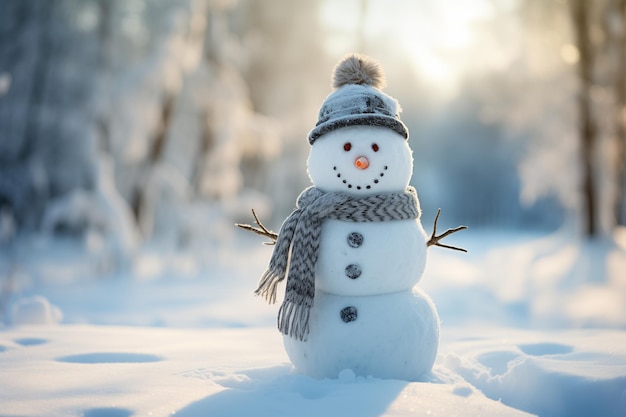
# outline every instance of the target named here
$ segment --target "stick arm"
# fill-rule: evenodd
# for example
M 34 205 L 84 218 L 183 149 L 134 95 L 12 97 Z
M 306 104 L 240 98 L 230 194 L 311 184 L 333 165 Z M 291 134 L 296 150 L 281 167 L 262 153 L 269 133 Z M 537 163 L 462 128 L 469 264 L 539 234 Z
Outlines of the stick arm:
M 269 242 L 265 242 L 266 245 L 273 245 L 277 242 L 278 234 L 268 229 L 262 224 L 257 215 L 254 209 L 252 209 L 252 214 L 254 218 L 256 226 L 245 224 L 235 223 L 235 226 L 262 236 L 269 238 L 270 240 Z
M 454 233 L 467 229 L 467 226 L 462 225 L 452 229 L 449 229 L 442 234 L 438 236 L 436 234 L 438 221 L 441 211 L 440 207 L 437 212 L 436 216 L 434 220 L 433 231 L 430 238 L 427 242 L 427 247 L 433 246 L 437 246 L 445 248 L 463 252 L 467 252 L 467 250 L 463 248 L 444 244 L 440 243 L 442 239 Z

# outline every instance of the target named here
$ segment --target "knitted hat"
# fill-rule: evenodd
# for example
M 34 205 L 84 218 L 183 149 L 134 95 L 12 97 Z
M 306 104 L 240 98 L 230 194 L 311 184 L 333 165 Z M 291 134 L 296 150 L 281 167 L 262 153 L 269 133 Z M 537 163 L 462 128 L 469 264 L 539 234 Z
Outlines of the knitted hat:
M 325 100 L 320 109 L 316 127 L 309 132 L 308 139 L 311 145 L 321 136 L 331 131 L 342 127 L 358 125 L 366 125 L 386 127 L 392 129 L 408 140 L 408 130 L 399 117 L 401 110 L 399 103 L 392 97 L 385 94 L 381 90 L 385 85 L 385 77 L 381 65 L 375 60 L 367 56 L 358 54 L 350 54 L 341 60 L 333 70 L 332 85 L 335 90 Z

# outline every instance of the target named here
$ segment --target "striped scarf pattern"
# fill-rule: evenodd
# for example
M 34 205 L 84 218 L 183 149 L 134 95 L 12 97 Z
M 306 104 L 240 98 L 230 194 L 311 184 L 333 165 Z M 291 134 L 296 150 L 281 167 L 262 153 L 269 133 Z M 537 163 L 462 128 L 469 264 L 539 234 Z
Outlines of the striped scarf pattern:
M 287 278 L 285 297 L 278 314 L 278 328 L 283 334 L 306 341 L 309 330 L 309 317 L 315 294 L 315 267 L 318 257 L 322 221 L 332 219 L 350 222 L 378 222 L 395 220 L 418 219 L 421 213 L 418 198 L 414 188 L 410 186 L 404 192 L 381 194 L 359 197 L 339 192 L 323 192 L 314 187 L 307 188 L 298 197 L 296 208 L 284 222 L 280 229 L 268 268 L 261 278 L 255 294 L 263 296 L 269 303 L 275 303 L 278 284 Z

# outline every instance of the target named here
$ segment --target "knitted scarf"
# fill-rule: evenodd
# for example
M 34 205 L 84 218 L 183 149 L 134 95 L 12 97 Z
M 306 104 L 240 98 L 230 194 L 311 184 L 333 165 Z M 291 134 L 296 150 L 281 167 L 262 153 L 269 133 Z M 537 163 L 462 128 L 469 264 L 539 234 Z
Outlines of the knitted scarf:
M 272 304 L 276 301 L 277 285 L 287 277 L 286 293 L 278 314 L 278 328 L 284 334 L 306 341 L 309 330 L 309 316 L 315 293 L 315 267 L 318 255 L 322 221 L 326 219 L 334 219 L 351 222 L 376 222 L 394 220 L 417 219 L 420 215 L 419 203 L 415 189 L 410 186 L 402 193 L 379 194 L 359 198 L 345 193 L 335 192 L 325 193 L 314 187 L 306 188 L 298 198 L 296 208 L 284 222 L 280 229 L 273 253 L 267 270 L 261 278 L 255 293 L 262 296 Z

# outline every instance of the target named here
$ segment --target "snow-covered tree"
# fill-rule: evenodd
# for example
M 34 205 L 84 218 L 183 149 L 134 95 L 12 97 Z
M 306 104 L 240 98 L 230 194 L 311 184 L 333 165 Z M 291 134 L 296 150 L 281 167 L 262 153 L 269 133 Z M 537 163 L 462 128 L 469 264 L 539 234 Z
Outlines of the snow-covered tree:
M 325 96 L 330 92 L 329 75 L 337 57 L 330 57 L 324 48 L 325 28 L 319 17 L 322 0 L 301 2 L 288 0 L 266 2 L 255 0 L 242 0 L 237 23 L 240 27 L 242 47 L 247 51 L 243 75 L 250 90 L 250 99 L 254 109 L 274 119 L 283 138 L 283 145 L 281 155 L 269 165 L 264 166 L 258 156 L 253 153 L 247 153 L 244 171 L 250 167 L 255 167 L 258 175 L 247 175 L 245 179 L 246 186 L 261 190 L 270 195 L 274 205 L 274 220 L 283 219 L 293 208 L 293 200 L 302 189 L 309 184 L 305 168 L 305 163 L 308 150 L 306 135 L 315 125 L 319 108 Z M 257 167 L 262 167 L 260 176 Z
M 90 228 L 125 235 L 138 225 L 145 238 L 162 233 L 178 241 L 193 225 L 185 224 L 185 212 L 199 199 L 234 206 L 245 185 L 244 177 L 256 178 L 264 159 L 276 157 L 282 145 L 275 121 L 255 111 L 243 74 L 249 53 L 242 43 L 241 29 L 236 24 L 244 10 L 234 2 L 204 0 L 148 1 L 99 0 L 9 1 L 0 4 L 0 63 L 0 205 L 16 219 L 18 229 L 80 235 Z M 116 213 L 133 213 L 125 222 L 127 230 L 119 230 L 119 217 L 105 207 L 117 206 Z M 249 161 L 259 161 L 256 168 L 245 165 Z
M 95 114 L 93 87 L 97 75 L 96 41 L 79 17 L 81 3 L 76 1 L 30 1 L 8 0 L 0 4 L 0 76 L 2 87 L 0 91 L 0 204 L 10 209 L 15 217 L 19 228 L 33 229 L 38 227 L 48 201 L 61 196 L 76 188 L 92 189 L 96 183 L 93 121 Z

